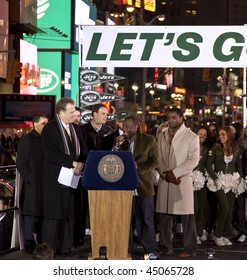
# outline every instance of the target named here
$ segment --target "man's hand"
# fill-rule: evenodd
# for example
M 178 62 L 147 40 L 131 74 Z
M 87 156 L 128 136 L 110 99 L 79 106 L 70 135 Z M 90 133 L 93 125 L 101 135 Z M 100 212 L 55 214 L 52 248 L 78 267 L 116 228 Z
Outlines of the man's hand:
M 169 170 L 164 172 L 165 176 L 165 180 L 168 182 L 172 182 L 176 180 L 176 178 L 173 172 L 171 171 L 173 170 Z
M 73 161 L 73 167 L 74 167 L 73 171 L 74 175 L 80 175 L 82 170 L 83 170 L 84 166 L 84 163 L 80 162 Z
M 173 184 L 178 185 L 181 183 L 181 179 L 179 178 L 178 178 L 173 181 L 172 182 Z
M 176 185 L 179 185 L 181 183 L 181 179 L 180 178 L 176 178 L 172 170 L 171 170 L 164 172 L 165 178 L 163 175 L 163 177 L 168 183 L 172 183 Z

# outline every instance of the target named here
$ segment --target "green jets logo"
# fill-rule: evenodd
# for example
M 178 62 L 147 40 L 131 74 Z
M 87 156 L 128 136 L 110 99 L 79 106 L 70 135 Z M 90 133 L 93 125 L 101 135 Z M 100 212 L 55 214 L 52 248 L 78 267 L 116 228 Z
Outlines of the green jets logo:
M 59 84 L 59 79 L 58 75 L 54 72 L 48 69 L 43 69 L 42 67 L 41 71 L 40 80 L 40 88 L 36 91 L 39 93 L 46 93 L 51 91 L 55 89 Z

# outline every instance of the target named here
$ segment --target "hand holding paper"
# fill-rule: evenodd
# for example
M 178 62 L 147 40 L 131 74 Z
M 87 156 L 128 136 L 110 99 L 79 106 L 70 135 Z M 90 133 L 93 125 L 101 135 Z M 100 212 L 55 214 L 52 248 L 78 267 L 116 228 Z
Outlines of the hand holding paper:
M 80 172 L 77 176 L 74 172 L 75 169 L 70 168 L 62 167 L 59 174 L 58 181 L 59 183 L 75 189 L 77 188 L 80 177 Z

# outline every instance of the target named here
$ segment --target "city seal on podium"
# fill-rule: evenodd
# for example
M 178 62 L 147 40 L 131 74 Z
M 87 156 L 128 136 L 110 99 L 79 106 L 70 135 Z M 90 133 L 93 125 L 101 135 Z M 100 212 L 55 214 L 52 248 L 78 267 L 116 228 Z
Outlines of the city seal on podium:
M 102 157 L 103 158 L 99 161 L 98 168 L 98 172 L 100 176 L 104 181 L 109 182 L 115 182 L 119 181 L 122 177 L 124 173 L 125 168 L 122 159 L 118 156 L 114 154 L 109 154 Z

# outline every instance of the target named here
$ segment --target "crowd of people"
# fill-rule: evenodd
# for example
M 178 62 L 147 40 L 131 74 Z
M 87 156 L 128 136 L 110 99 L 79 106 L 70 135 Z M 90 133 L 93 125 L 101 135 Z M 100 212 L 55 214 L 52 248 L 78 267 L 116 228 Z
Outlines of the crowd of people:
M 86 228 L 90 226 L 90 216 L 88 204 L 88 192 L 83 188 L 80 178 L 77 188 L 57 180 L 63 169 L 70 169 L 74 176 L 81 176 L 88 154 L 92 150 L 128 150 L 133 153 L 139 184 L 133 195 L 132 212 L 128 253 L 133 254 L 135 250 L 133 238 L 136 234 L 143 247 L 143 253 L 155 255 L 158 259 L 159 254 L 173 255 L 174 224 L 180 222 L 183 234 L 183 250 L 178 257 L 185 258 L 196 256 L 198 245 L 210 238 L 218 246 L 231 246 L 233 241 L 246 242 L 246 219 L 245 214 L 247 162 L 247 129 L 236 123 L 218 128 L 216 124 L 200 127 L 196 132 L 185 126 L 182 110 L 175 108 L 169 109 L 166 115 L 167 121 L 160 125 L 154 135 L 143 133 L 138 117 L 124 112 L 117 113 L 117 120 L 111 125 L 107 125 L 108 108 L 102 104 L 92 106 L 92 118 L 87 124 L 80 125 L 80 110 L 71 98 L 63 97 L 56 104 L 56 117 L 49 121 L 45 115 L 33 116 L 33 130 L 21 138 L 15 146 L 15 162 L 22 180 L 21 199 L 20 203 L 23 220 L 24 242 L 26 252 L 33 253 L 38 244 L 45 244 L 50 247 L 54 255 L 68 255 L 74 247 L 84 245 Z M 1 151 L 7 151 L 10 144 L 5 145 Z
M 9 134 L 7 135 L 3 133 L 0 133 L 0 166 L 4 166 L 15 165 L 16 161 L 16 156 L 17 146 L 19 139 L 18 135 L 16 134 Z

